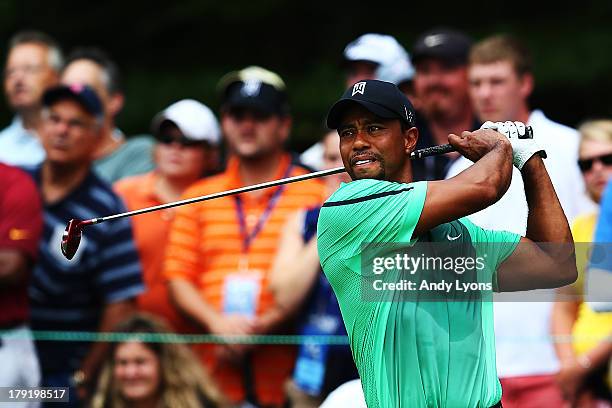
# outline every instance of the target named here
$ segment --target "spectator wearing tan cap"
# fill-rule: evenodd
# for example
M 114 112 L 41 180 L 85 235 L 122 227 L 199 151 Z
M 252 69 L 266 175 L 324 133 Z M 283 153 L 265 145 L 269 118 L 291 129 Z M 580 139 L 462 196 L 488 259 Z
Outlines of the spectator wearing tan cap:
M 197 322 L 201 331 L 217 335 L 249 335 L 276 332 L 275 321 L 263 319 L 264 314 L 274 307 L 274 298 L 269 289 L 270 271 L 283 225 L 291 214 L 301 208 L 321 203 L 324 197 L 324 185 L 316 179 L 304 182 L 178 207 L 171 227 L 163 272 L 170 281 L 170 294 L 180 310 Z M 285 84 L 277 74 L 258 67 L 250 67 L 223 77 L 220 86 L 223 96 L 221 124 L 230 154 L 230 159 L 224 172 L 196 183 L 185 192 L 184 198 L 192 197 L 307 173 L 306 169 L 294 162 L 284 147 L 292 127 Z M 295 347 L 279 345 L 246 346 L 241 344 L 205 345 L 197 347 L 198 353 L 226 396 L 233 402 L 247 401 L 256 406 L 281 406 L 284 401 L 283 384 L 291 374 L 295 359 Z
M 123 179 L 115 184 L 114 188 L 124 200 L 129 210 L 133 210 L 162 204 L 178 200 L 186 188 L 204 176 L 213 173 L 218 168 L 218 146 L 220 142 L 220 130 L 218 122 L 211 110 L 200 102 L 190 99 L 185 99 L 172 104 L 154 117 L 152 124 L 152 131 L 157 141 L 154 150 L 155 169 L 148 173 Z M 136 244 L 142 265 L 146 291 L 137 298 L 138 309 L 163 317 L 176 331 L 187 332 L 195 330 L 177 311 L 169 299 L 166 283 L 162 276 L 164 248 L 174 214 L 174 209 L 153 212 L 132 218 Z

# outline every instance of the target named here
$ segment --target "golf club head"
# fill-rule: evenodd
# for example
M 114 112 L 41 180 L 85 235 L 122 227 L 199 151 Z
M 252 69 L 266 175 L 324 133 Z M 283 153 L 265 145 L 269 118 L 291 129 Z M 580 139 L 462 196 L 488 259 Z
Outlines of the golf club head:
M 62 237 L 61 250 L 64 256 L 69 260 L 73 258 L 77 250 L 78 250 L 82 235 L 82 231 L 83 227 L 81 221 L 72 218 L 69 222 L 66 228 Z

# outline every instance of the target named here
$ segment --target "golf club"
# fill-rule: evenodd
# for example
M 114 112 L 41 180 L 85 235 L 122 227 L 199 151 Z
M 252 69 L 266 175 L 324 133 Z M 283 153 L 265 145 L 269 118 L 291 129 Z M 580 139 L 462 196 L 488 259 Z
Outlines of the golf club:
M 315 178 L 338 174 L 346 171 L 344 167 L 340 167 L 286 178 L 243 187 L 211 194 L 178 201 L 155 206 L 113 215 L 85 220 L 80 220 L 74 219 L 70 220 L 62 236 L 61 249 L 64 256 L 69 260 L 73 258 L 79 246 L 81 239 L 84 227 L 112 220 L 151 212 L 223 197 L 231 195 L 244 193 L 266 188 L 302 181 Z M 425 148 L 413 151 L 410 156 L 410 159 L 419 159 L 431 156 L 439 155 L 454 151 L 454 147 L 449 144 Z M 533 138 L 533 133 L 531 127 L 527 127 L 525 138 Z

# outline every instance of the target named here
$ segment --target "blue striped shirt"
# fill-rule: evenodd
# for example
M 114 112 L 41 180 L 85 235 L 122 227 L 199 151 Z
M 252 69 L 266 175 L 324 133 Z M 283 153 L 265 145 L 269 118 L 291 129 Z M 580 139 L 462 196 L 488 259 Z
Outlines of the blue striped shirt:
M 108 185 L 91 171 L 79 186 L 58 202 L 44 205 L 44 228 L 40 246 L 39 261 L 34 270 L 29 289 L 32 328 L 37 330 L 96 331 L 99 326 L 103 310 L 107 304 L 133 298 L 144 289 L 139 258 L 133 241 L 131 224 L 127 218 L 87 227 L 83 231 L 83 236 L 78 250 L 72 260 L 67 260 L 61 253 L 60 246 L 62 235 L 68 221 L 73 218 L 82 220 L 126 211 L 124 204 Z M 83 342 L 62 342 L 38 341 L 37 346 L 43 372 L 77 369 L 91 344 Z M 40 187 L 40 166 L 31 172 Z

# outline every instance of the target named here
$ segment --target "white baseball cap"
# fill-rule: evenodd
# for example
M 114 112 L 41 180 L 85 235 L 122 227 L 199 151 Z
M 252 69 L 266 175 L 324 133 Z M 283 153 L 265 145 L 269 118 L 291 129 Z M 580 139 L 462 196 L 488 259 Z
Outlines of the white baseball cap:
M 163 121 L 168 120 L 174 123 L 180 130 L 186 138 L 199 141 L 206 141 L 213 145 L 219 145 L 221 138 L 221 134 L 219 124 L 213 112 L 205 105 L 193 99 L 184 99 L 170 105 L 164 110 L 156 115 L 152 122 L 152 131 L 155 135 L 159 130 L 159 128 Z
M 397 85 L 413 78 L 415 71 L 410 61 L 409 55 L 393 36 L 381 34 L 369 33 L 361 36 L 347 45 L 344 51 L 344 58 L 348 61 L 367 61 L 372 62 L 378 65 L 375 72 L 376 79 L 393 83 Z

